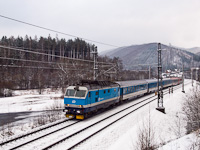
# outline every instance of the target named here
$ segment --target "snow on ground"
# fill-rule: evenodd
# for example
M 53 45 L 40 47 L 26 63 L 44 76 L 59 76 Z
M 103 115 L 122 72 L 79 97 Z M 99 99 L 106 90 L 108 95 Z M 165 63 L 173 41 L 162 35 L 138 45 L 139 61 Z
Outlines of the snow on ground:
M 181 150 L 188 149 L 192 144 L 196 140 L 200 139 L 194 134 L 185 135 L 185 128 L 186 122 L 183 121 L 183 118 L 181 106 L 185 96 L 188 92 L 189 94 L 192 87 L 191 84 L 187 84 L 185 87 L 186 94 L 182 93 L 182 89 L 174 90 L 174 93 L 164 95 L 164 104 L 166 115 L 154 109 L 157 107 L 157 100 L 148 105 L 136 111 L 130 115 L 124 118 L 88 140 L 80 145 L 75 149 L 100 150 L 104 149 L 115 150 L 122 150 L 120 149 L 129 150 L 133 150 L 137 148 L 137 144 L 138 134 L 143 127 L 145 125 L 150 123 L 154 133 L 155 133 L 155 143 L 160 145 L 159 150 L 169 150 L 167 149 L 175 150 L 179 149 Z M 55 101 L 55 100 L 61 96 L 61 93 L 57 93 L 48 91 L 44 92 L 44 94 L 40 95 L 34 92 L 30 96 L 30 92 L 26 91 L 24 93 L 20 92 L 15 94 L 19 96 L 4 98 L 0 99 L 0 112 L 2 113 L 9 112 L 26 111 L 30 110 L 34 111 L 43 110 L 51 106 Z M 22 128 L 17 130 L 31 130 L 31 128 L 22 127 Z M 186 83 L 191 82 L 190 80 L 185 80 Z M 121 106 L 114 108 L 115 109 L 120 108 Z M 61 100 L 63 105 L 63 99 L 59 99 Z M 98 117 L 97 115 L 92 118 Z M 88 120 L 83 121 L 87 122 Z
M 60 97 L 62 96 L 61 89 L 54 90 L 48 89 L 44 89 L 46 90 L 43 90 L 42 94 L 38 94 L 38 90 L 20 90 L 14 91 L 14 92 L 12 97 L 8 97 L 0 98 L 0 131 L 0 142 L 4 141 L 17 136 L 30 132 L 40 125 L 37 125 L 37 120 L 43 115 L 45 115 L 49 112 L 45 112 L 45 110 L 51 110 L 57 108 L 63 108 L 64 106 L 64 99 Z M 64 118 L 64 114 L 61 113 L 58 117 L 63 118 Z
M 45 89 L 42 94 L 38 94 L 38 91 L 36 90 L 24 90 L 14 91 L 14 95 L 16 96 L 10 97 L 0 98 L 0 113 L 22 112 L 25 111 L 39 111 L 51 109 L 51 107 L 56 105 L 59 106 L 63 106 L 64 102 L 63 98 L 61 98 L 62 92 L 61 94 L 61 90 L 57 90 L 53 91 L 49 89 Z
M 188 135 L 186 135 L 176 140 L 170 142 L 165 145 L 158 150 L 200 150 L 200 135 L 197 135 L 197 133 L 192 133 Z M 196 146 L 195 144 L 196 142 Z
M 149 124 L 149 120 L 154 133 L 155 133 L 155 144 L 167 144 L 166 147 L 167 148 L 160 146 L 160 150 L 164 149 L 168 149 L 167 145 L 170 144 L 170 149 L 176 150 L 178 145 L 182 150 L 184 146 L 179 146 L 184 142 L 179 143 L 179 140 L 176 140 L 177 138 L 185 135 L 185 128 L 186 122 L 183 121 L 183 115 L 180 113 L 182 112 L 181 105 L 185 96 L 185 94 L 181 92 L 183 90 L 181 89 L 176 90 L 172 93 L 164 96 L 164 104 L 166 115 L 154 109 L 157 107 L 157 100 L 148 105 L 136 111 L 127 117 L 116 123 L 99 134 L 94 136 L 89 140 L 80 145 L 77 149 L 91 149 L 100 150 L 104 149 L 115 150 L 122 150 L 120 149 L 129 150 L 133 150 L 137 149 L 137 145 L 138 135 L 144 124 Z M 191 84 L 185 85 L 186 94 L 189 93 L 191 88 L 192 88 Z M 183 140 L 188 140 L 184 143 L 192 144 L 190 139 L 189 141 L 187 137 Z M 191 80 L 186 80 L 187 84 Z M 192 137 L 194 135 L 188 135 L 188 137 Z M 174 142 L 170 142 L 174 140 Z

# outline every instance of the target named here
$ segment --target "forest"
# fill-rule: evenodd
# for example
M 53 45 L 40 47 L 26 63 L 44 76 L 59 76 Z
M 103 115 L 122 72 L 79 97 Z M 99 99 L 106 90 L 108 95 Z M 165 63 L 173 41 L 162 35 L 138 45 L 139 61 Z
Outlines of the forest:
M 19 89 L 17 90 L 30 89 L 38 89 L 40 94 L 44 88 L 62 88 L 63 92 L 68 85 L 72 85 L 78 83 L 81 79 L 88 80 L 93 80 L 94 68 L 94 53 L 96 50 L 98 55 L 97 47 L 93 44 L 88 43 L 80 38 L 66 40 L 66 39 L 53 38 L 49 35 L 47 38 L 42 36 L 38 38 L 37 35 L 33 38 L 26 35 L 24 38 L 19 36 L 15 38 L 14 36 L 9 37 L 3 36 L 0 41 L 0 96 L 8 96 L 12 95 L 12 90 Z M 132 72 L 127 70 L 123 70 L 123 66 L 122 62 L 118 57 L 110 58 L 106 56 L 98 56 L 97 62 L 98 70 L 98 80 L 110 80 L 114 81 L 118 80 L 122 80 L 141 79 L 141 72 Z M 148 72 L 146 73 L 142 73 L 142 78 L 148 78 Z

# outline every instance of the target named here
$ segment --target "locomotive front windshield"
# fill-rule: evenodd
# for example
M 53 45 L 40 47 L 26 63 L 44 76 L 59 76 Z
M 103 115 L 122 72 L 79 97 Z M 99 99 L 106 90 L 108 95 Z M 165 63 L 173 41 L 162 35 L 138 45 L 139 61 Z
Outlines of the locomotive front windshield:
M 74 96 L 75 92 L 75 90 L 69 89 L 66 91 L 66 95 L 64 96 Z
M 85 95 L 86 91 L 84 90 L 78 90 L 80 91 L 76 91 L 75 97 L 85 97 Z
M 86 91 L 87 90 L 80 90 L 68 89 L 66 92 L 65 96 L 76 97 L 85 97 Z

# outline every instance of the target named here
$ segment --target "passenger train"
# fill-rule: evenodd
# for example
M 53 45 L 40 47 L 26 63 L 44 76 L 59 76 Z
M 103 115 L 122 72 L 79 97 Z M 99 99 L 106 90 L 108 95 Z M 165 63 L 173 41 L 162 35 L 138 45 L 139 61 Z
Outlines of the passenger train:
M 117 82 L 103 81 L 93 81 L 83 80 L 80 85 L 73 86 L 69 86 L 66 90 L 65 96 L 64 97 L 64 101 L 65 107 L 63 111 L 66 112 L 66 117 L 69 118 L 75 118 L 79 120 L 82 120 L 86 118 L 93 113 L 98 111 L 99 109 L 106 108 L 112 105 L 119 104 L 122 102 L 133 98 L 139 96 L 149 93 L 157 91 L 157 79 L 150 79 L 148 80 L 144 80 L 122 81 Z M 172 78 L 170 79 L 163 79 L 162 83 L 164 88 L 180 84 L 183 81 L 179 78 Z

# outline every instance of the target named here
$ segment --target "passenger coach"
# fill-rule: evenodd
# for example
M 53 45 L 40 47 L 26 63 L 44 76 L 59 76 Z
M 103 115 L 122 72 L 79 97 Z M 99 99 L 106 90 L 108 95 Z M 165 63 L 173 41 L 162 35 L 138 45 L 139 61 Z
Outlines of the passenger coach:
M 66 117 L 69 118 L 74 118 L 83 120 L 83 119 L 89 117 L 87 116 L 101 109 L 108 107 L 112 105 L 118 104 L 126 100 L 129 100 L 135 97 L 143 95 L 149 93 L 157 91 L 157 79 L 151 79 L 149 80 L 145 80 L 123 81 L 116 82 L 104 81 L 82 81 L 80 85 L 73 86 L 69 86 L 66 91 L 64 98 L 65 109 L 63 111 L 67 112 L 66 113 Z M 180 84 L 182 80 L 179 78 L 173 78 L 171 79 L 163 79 L 162 83 L 164 88 Z

